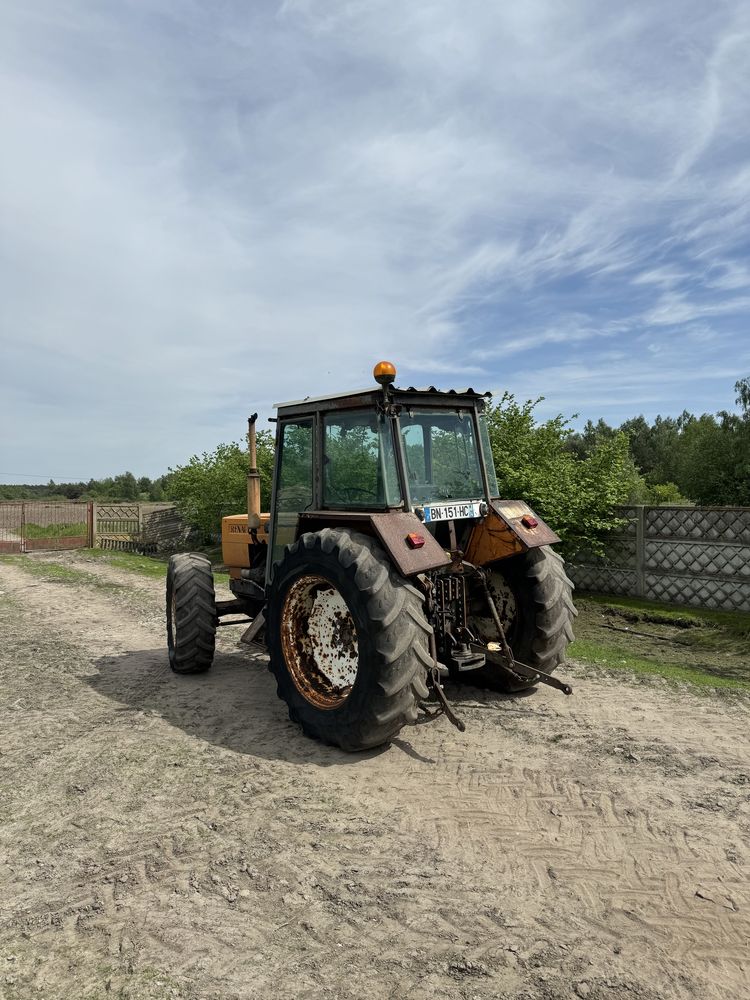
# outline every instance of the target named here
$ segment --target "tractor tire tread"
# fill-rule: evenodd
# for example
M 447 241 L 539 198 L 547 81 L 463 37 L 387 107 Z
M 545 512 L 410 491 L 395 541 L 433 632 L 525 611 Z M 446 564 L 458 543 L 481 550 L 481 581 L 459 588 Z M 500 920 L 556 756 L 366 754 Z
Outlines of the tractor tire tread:
M 202 673 L 209 669 L 214 658 L 217 620 L 213 579 L 210 561 L 203 555 L 191 553 L 183 553 L 170 557 L 167 574 L 167 623 L 170 666 L 174 672 L 182 674 L 195 674 Z M 171 616 L 174 607 L 174 622 Z

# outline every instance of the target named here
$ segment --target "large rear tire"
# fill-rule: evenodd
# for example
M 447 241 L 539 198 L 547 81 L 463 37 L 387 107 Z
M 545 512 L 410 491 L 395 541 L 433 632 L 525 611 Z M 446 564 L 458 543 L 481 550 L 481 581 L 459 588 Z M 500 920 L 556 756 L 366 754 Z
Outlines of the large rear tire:
M 573 621 L 577 613 L 572 600 L 574 586 L 565 573 L 563 558 L 548 545 L 498 562 L 489 568 L 489 583 L 514 657 L 529 666 L 551 674 L 565 659 L 567 647 L 573 639 Z M 518 683 L 502 667 L 504 659 L 499 654 L 488 658 L 487 663 L 479 669 L 459 674 L 459 680 L 481 687 L 507 692 L 519 692 L 537 686 L 533 677 Z M 477 588 L 470 603 L 469 627 L 482 642 L 497 641 L 496 629 L 481 591 Z
M 416 720 L 419 700 L 427 697 L 426 673 L 433 663 L 429 650 L 430 627 L 424 615 L 422 594 L 393 568 L 382 548 L 371 538 L 351 530 L 326 528 L 318 532 L 305 534 L 287 548 L 273 576 L 268 603 L 267 641 L 270 659 L 269 668 L 276 678 L 278 695 L 288 706 L 290 719 L 300 724 L 306 734 L 351 752 L 385 744 L 406 725 Z
M 168 565 L 166 595 L 167 636 L 170 667 L 178 674 L 196 674 L 207 671 L 213 662 L 217 621 L 214 585 L 210 561 L 203 555 L 188 553 L 171 556 Z

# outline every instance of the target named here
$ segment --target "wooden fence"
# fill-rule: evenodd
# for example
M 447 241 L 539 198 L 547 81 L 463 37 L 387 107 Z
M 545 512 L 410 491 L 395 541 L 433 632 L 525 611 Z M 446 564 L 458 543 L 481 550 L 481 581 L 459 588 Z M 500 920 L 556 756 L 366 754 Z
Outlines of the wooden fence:
M 674 604 L 718 609 L 750 611 L 750 508 L 667 506 L 651 507 L 639 506 L 619 508 L 626 526 L 607 541 L 605 557 L 573 559 L 568 565 L 569 575 L 579 589 L 645 598 Z
M 87 547 L 113 548 L 148 553 L 179 546 L 186 536 L 185 526 L 172 503 L 104 503 L 93 501 L 1 501 L 0 506 L 0 553 L 17 553 L 38 550 L 57 550 Z

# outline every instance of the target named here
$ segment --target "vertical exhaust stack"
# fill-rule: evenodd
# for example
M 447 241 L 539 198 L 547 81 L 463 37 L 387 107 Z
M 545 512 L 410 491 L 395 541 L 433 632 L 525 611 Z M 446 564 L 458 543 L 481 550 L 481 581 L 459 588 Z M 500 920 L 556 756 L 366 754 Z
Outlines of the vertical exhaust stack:
M 259 414 L 255 413 L 248 418 L 248 439 L 249 467 L 247 477 L 248 530 L 255 530 L 261 525 L 260 512 L 261 503 L 260 492 L 260 477 L 257 467 L 256 432 L 255 425 Z

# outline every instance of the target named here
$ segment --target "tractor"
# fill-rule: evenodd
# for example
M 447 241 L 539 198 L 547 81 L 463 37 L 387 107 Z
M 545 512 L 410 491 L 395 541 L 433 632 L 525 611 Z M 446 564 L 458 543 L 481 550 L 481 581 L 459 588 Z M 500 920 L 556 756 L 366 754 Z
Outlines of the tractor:
M 562 558 L 551 546 L 561 540 L 524 501 L 500 499 L 486 419 L 491 393 L 395 387 L 396 368 L 388 361 L 374 366 L 374 385 L 365 389 L 277 405 L 274 472 L 269 513 L 261 512 L 254 413 L 248 423 L 247 512 L 222 518 L 222 556 L 229 572 L 232 600 L 216 600 L 211 565 L 206 555 L 187 553 L 172 556 L 168 565 L 166 613 L 169 661 L 176 674 L 196 674 L 210 669 L 218 626 L 245 624 L 244 641 L 267 649 L 268 665 L 291 717 L 308 735 L 351 752 L 387 744 L 406 725 L 442 713 L 463 729 L 444 692 L 446 678 L 504 692 L 521 692 L 544 682 L 570 695 L 571 687 L 552 673 L 564 660 L 576 612 Z

